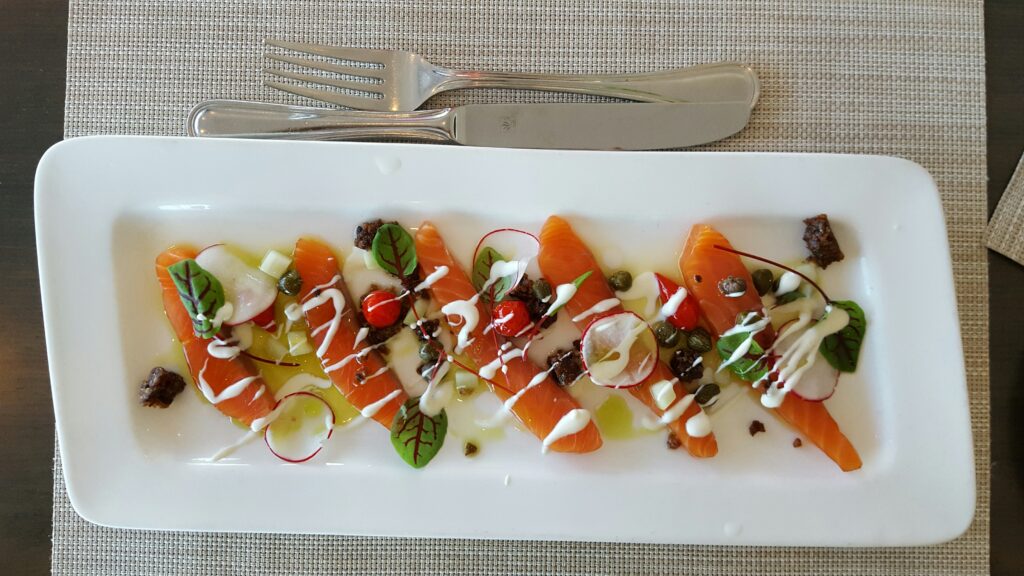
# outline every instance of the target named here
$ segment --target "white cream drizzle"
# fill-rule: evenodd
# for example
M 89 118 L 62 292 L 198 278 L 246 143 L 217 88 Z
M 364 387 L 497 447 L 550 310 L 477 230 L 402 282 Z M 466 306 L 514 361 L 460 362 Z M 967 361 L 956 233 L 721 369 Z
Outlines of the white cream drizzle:
M 489 380 L 494 378 L 499 368 L 503 368 L 505 363 L 515 358 L 523 358 L 524 350 L 516 348 L 504 353 L 479 369 L 478 374 L 482 379 Z M 507 370 L 502 371 L 507 373 Z
M 570 300 L 577 293 L 577 287 L 572 283 L 562 284 L 555 287 L 555 299 L 549 306 L 543 316 L 550 316 L 556 311 Z
M 692 394 L 687 394 L 677 401 L 657 419 L 645 418 L 643 422 L 644 427 L 652 430 L 667 426 L 680 419 L 694 402 L 696 397 Z M 703 410 L 698 407 L 698 412 L 686 420 L 685 427 L 687 435 L 694 438 L 700 438 L 709 435 L 712 431 L 710 419 Z
M 617 298 L 613 297 L 599 301 L 595 305 L 572 318 L 573 323 L 579 322 L 591 316 L 605 312 L 620 305 L 621 301 Z
M 632 285 L 628 291 L 617 291 L 616 295 L 620 300 L 625 301 L 643 299 L 645 300 L 644 311 L 645 318 L 650 318 L 655 314 L 657 307 L 657 303 L 659 296 L 659 290 L 656 277 L 653 272 L 648 271 L 640 274 L 634 278 Z
M 685 288 L 679 287 L 676 291 L 662 307 L 659 313 L 659 318 L 663 319 L 671 317 L 675 315 L 688 294 Z
M 252 376 L 243 378 L 223 389 L 219 394 L 215 393 L 205 379 L 204 374 L 208 364 L 208 360 L 204 364 L 198 375 L 198 382 L 200 390 L 203 395 L 210 403 L 215 405 L 223 401 L 237 397 L 252 383 L 260 379 L 260 376 Z
M 824 338 L 843 329 L 848 325 L 850 318 L 846 310 L 827 304 L 825 317 L 812 327 L 809 328 L 784 350 L 775 365 L 781 387 L 776 384 L 768 385 L 761 397 L 762 405 L 769 408 L 776 408 L 781 406 L 787 393 L 795 387 L 803 376 L 814 364 L 818 356 L 818 350 Z
M 731 356 L 725 361 L 720 364 L 717 371 L 720 372 L 746 355 L 749 351 L 756 335 L 768 327 L 771 321 L 770 316 L 765 312 L 762 318 L 755 322 L 751 323 L 751 320 L 759 315 L 757 312 L 750 312 L 736 325 L 725 332 L 720 336 L 723 338 L 740 333 L 748 333 L 747 338 L 736 348 Z
M 414 287 L 413 291 L 416 292 L 426 289 L 434 285 L 438 281 L 446 276 L 449 272 L 449 266 L 441 266 L 435 268 L 435 270 L 431 273 L 422 281 Z
M 777 296 L 789 293 L 799 288 L 802 281 L 802 278 L 798 275 L 789 271 L 785 271 L 779 279 L 779 288 L 773 293 Z
M 211 321 L 212 325 L 216 331 L 233 315 L 233 304 L 230 302 L 224 302 L 220 308 L 217 311 Z
M 353 348 L 357 347 L 361 342 L 365 340 L 369 333 L 369 327 L 364 326 L 359 329 L 356 335 L 355 339 L 353 343 Z
M 589 366 L 589 373 L 597 380 L 607 382 L 619 375 L 626 367 L 630 360 L 630 351 L 639 336 L 648 329 L 649 325 L 633 316 L 629 316 L 636 321 L 636 325 L 619 341 L 617 345 L 606 352 L 603 357 Z M 600 331 L 610 328 L 613 324 L 609 322 L 608 324 L 597 326 L 593 329 Z M 645 368 L 651 356 L 649 355 L 641 368 Z
M 338 370 L 348 365 L 351 361 L 364 358 L 372 351 L 383 346 L 386 342 L 382 342 L 371 346 L 368 346 L 357 352 L 350 354 L 334 364 L 328 365 L 323 368 L 325 372 L 330 372 Z
M 431 417 L 438 415 L 444 408 L 447 403 L 451 398 L 454 391 L 453 387 L 450 382 L 443 380 L 450 369 L 451 364 L 447 362 L 443 362 L 432 371 L 430 380 L 426 389 L 420 397 L 419 402 L 420 411 L 424 414 Z
M 549 370 L 541 372 L 534 376 L 527 385 L 504 401 L 500 409 L 490 418 L 486 420 L 477 420 L 477 425 L 486 428 L 492 428 L 500 426 L 506 422 L 513 413 L 513 409 L 515 405 L 526 393 L 546 380 L 548 376 L 555 366 L 552 366 Z
M 230 338 L 223 340 L 215 336 L 210 342 L 207 347 L 207 351 L 210 356 L 215 358 L 229 360 L 238 356 L 242 350 L 248 349 L 253 343 L 252 327 L 248 324 L 244 324 L 233 327 Z
M 362 409 L 360 411 L 361 416 L 368 419 L 372 418 L 392 400 L 401 394 L 403 390 L 397 389 L 377 401 L 368 405 Z
M 563 438 L 577 433 L 583 430 L 591 421 L 591 415 L 589 411 L 585 409 L 578 408 L 569 411 L 561 418 L 551 431 L 544 439 L 542 445 L 542 453 L 547 453 L 551 445 Z
M 468 300 L 458 300 L 450 302 L 441 308 L 442 313 L 451 316 L 457 316 L 461 318 L 461 323 L 456 325 L 460 327 L 457 337 L 457 343 L 455 352 L 459 353 L 471 344 L 473 339 L 471 338 L 472 332 L 479 323 L 479 311 L 477 307 L 477 303 L 479 299 L 479 293 Z
M 316 352 L 317 356 L 322 359 L 334 338 L 341 324 L 341 317 L 345 307 L 345 298 L 338 288 L 330 287 L 341 281 L 340 275 L 335 275 L 330 282 L 315 287 L 310 293 L 302 305 L 302 310 L 304 314 L 331 300 L 334 305 L 334 315 L 328 324 L 323 325 L 311 332 L 314 336 L 320 333 L 323 326 L 328 326 L 327 332 Z M 318 295 L 311 297 L 317 290 L 321 290 Z

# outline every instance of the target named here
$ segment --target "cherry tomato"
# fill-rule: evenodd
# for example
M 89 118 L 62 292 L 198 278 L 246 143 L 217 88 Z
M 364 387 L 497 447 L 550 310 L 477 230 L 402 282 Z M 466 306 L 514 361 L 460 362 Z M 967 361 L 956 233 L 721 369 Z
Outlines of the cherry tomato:
M 700 310 L 696 299 L 688 295 L 681 303 L 673 315 L 665 319 L 676 328 L 687 330 L 691 330 L 696 327 L 699 319 Z M 681 289 L 680 285 L 660 274 L 655 274 L 658 285 L 661 299 L 663 305 L 668 302 L 677 291 Z
M 525 303 L 517 300 L 507 300 L 499 303 L 494 307 L 492 314 L 492 321 L 495 331 L 503 336 L 512 337 L 518 335 L 527 328 L 530 322 L 529 312 Z
M 275 314 L 275 310 L 274 306 L 270 306 L 252 319 L 254 324 L 266 331 L 271 332 L 276 329 Z
M 373 327 L 382 328 L 390 326 L 398 321 L 402 306 L 395 294 L 384 290 L 376 290 L 369 293 L 362 301 L 361 307 L 362 313 L 367 322 Z

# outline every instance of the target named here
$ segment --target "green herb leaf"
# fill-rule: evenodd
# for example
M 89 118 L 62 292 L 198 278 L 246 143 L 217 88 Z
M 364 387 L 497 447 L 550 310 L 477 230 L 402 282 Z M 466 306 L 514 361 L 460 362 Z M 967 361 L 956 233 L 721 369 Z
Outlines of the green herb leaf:
M 442 446 L 447 432 L 447 415 L 443 409 L 437 416 L 431 417 L 421 413 L 419 406 L 419 398 L 412 398 L 405 403 L 396 414 L 391 427 L 391 440 L 396 451 L 403 460 L 414 468 L 423 468 L 438 453 Z
M 756 341 L 752 341 L 746 355 L 729 365 L 727 369 L 744 381 L 753 382 L 762 378 L 769 371 L 760 356 L 765 352 Z M 718 339 L 716 346 L 719 355 L 723 362 L 727 361 L 733 354 L 750 336 L 749 332 L 742 332 Z
M 474 263 L 471 281 L 478 292 L 482 290 L 484 286 L 489 279 L 491 266 L 498 261 L 507 261 L 505 257 L 493 248 L 485 245 L 479 252 Z M 486 293 L 482 294 L 483 300 L 496 302 L 501 301 L 513 287 L 512 283 L 515 278 L 511 275 L 501 278 L 491 285 Z
M 212 338 L 216 334 L 218 327 L 213 325 L 213 318 L 224 303 L 224 293 L 221 283 L 210 273 L 205 270 L 193 259 L 184 259 L 168 267 L 168 271 L 177 289 L 180 298 L 193 323 L 193 328 L 196 335 L 202 338 Z
M 572 284 L 578 289 L 586 279 L 590 277 L 593 271 L 589 270 L 584 273 L 572 281 Z M 559 306 L 555 308 L 550 310 L 545 313 L 546 316 L 552 316 L 556 314 L 560 310 L 562 306 Z
M 398 225 L 389 223 L 381 226 L 376 233 L 372 242 L 371 252 L 377 264 L 384 270 L 400 279 L 404 279 L 414 273 L 418 262 L 413 238 L 405 229 Z
M 850 319 L 848 325 L 838 332 L 825 337 L 819 348 L 820 352 L 833 367 L 842 372 L 854 372 L 858 363 L 859 355 L 867 325 L 865 313 L 858 304 L 852 301 L 834 301 L 831 305 L 845 310 L 849 315 Z

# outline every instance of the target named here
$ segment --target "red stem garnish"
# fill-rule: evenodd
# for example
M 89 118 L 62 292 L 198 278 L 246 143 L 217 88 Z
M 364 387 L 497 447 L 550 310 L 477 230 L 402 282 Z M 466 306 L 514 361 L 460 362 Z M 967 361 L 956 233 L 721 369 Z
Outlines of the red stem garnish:
M 733 249 L 733 248 L 715 244 L 714 248 L 763 262 L 782 269 L 797 275 L 807 282 L 820 293 L 829 305 L 833 302 L 819 285 L 804 274 L 790 267 L 766 258 L 749 253 Z
M 291 367 L 298 367 L 301 365 L 299 363 L 287 362 L 282 361 L 278 362 L 255 355 L 247 351 L 243 350 L 241 354 L 256 361 L 280 366 Z

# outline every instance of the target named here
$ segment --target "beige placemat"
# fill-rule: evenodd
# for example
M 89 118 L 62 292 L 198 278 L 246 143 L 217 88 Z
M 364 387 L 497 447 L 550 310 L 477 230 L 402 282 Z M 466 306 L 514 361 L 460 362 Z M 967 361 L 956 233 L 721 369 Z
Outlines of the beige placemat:
M 988 226 L 987 245 L 994 250 L 1024 265 L 1024 157 L 1023 155 L 1015 171 L 994 212 Z
M 224 97 L 300 102 L 260 87 L 261 39 L 266 36 L 341 44 L 416 49 L 442 65 L 535 71 L 626 72 L 728 59 L 753 63 L 764 82 L 763 99 L 747 131 L 712 148 L 730 150 L 875 153 L 908 157 L 926 166 L 939 183 L 946 209 L 958 289 L 976 445 L 978 502 L 976 520 L 965 536 L 945 546 L 907 549 L 849 549 L 745 548 L 261 535 L 226 535 L 136 532 L 98 528 L 79 519 L 68 502 L 58 465 L 55 472 L 53 570 L 57 574 L 414 574 L 872 574 L 984 574 L 988 572 L 989 510 L 989 431 L 985 163 L 983 0 L 748 0 L 576 0 L 412 0 L 407 2 L 300 0 L 119 0 L 71 0 L 70 12 L 66 136 L 115 133 L 182 134 L 185 111 L 203 98 Z M 513 98 L 507 94 L 487 92 L 446 97 L 442 102 Z M 545 96 L 515 95 L 521 101 Z

